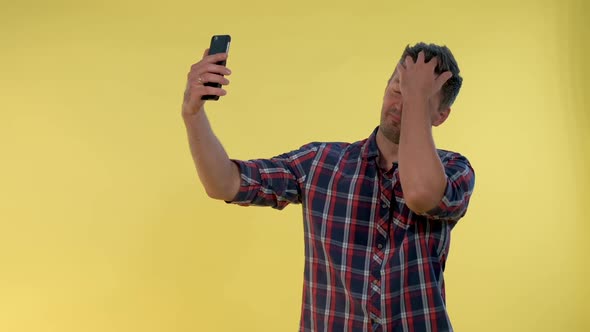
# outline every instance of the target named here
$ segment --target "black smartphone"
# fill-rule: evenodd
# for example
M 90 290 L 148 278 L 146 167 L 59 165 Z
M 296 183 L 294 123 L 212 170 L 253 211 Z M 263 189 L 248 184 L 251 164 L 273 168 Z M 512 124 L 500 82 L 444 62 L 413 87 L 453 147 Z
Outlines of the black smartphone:
M 229 52 L 229 50 L 231 39 L 231 35 L 214 35 L 211 39 L 209 51 L 209 55 L 220 53 L 225 53 Z M 218 100 L 220 96 L 214 95 L 205 95 L 200 99 L 205 100 Z M 212 82 L 208 82 L 203 85 L 219 88 L 221 87 L 221 84 Z M 224 60 L 216 63 L 219 65 L 226 66 L 226 60 Z

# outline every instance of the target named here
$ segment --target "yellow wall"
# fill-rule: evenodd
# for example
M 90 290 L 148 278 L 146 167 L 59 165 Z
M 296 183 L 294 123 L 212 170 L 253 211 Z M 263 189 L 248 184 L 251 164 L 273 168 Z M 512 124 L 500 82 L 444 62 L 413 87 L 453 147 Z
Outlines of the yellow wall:
M 170 1 L 159 4 L 132 0 L 84 3 L 77 1 L 2 2 L 0 18 L 0 332 L 138 331 L 297 331 L 303 272 L 303 233 L 299 207 L 292 206 L 281 212 L 269 209 L 236 207 L 208 199 L 196 177 L 179 111 L 189 65 L 198 60 L 213 33 L 231 33 L 233 40 L 228 66 L 233 70 L 228 96 L 208 106 L 211 122 L 232 158 L 269 157 L 315 140 L 355 140 L 365 138 L 378 123 L 382 90 L 404 46 L 421 40 L 447 44 L 454 52 L 463 71 L 464 87 L 447 122 L 435 130 L 438 146 L 459 151 L 469 157 L 477 171 L 477 186 L 469 213 L 455 230 L 447 274 L 449 311 L 457 331 L 590 331 L 590 289 L 588 203 L 590 196 L 590 131 L 589 98 L 582 95 L 590 89 L 588 3 L 582 0 L 506 1 L 297 1 Z

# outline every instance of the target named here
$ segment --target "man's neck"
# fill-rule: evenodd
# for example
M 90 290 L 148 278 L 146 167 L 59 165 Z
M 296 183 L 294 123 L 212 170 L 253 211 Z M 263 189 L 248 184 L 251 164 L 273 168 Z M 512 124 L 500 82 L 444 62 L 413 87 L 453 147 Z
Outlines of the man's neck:
M 379 152 L 379 157 L 378 159 L 380 168 L 386 170 L 391 169 L 393 163 L 398 161 L 398 155 L 399 145 L 392 142 L 386 138 L 379 129 L 376 136 L 376 141 Z

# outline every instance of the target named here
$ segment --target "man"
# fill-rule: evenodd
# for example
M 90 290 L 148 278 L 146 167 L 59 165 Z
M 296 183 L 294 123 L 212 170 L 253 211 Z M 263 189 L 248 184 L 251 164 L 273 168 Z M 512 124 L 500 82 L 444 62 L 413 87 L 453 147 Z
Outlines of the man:
M 453 331 L 446 309 L 443 273 L 449 249 L 451 230 L 465 213 L 474 187 L 474 172 L 467 159 L 457 153 L 436 149 L 431 128 L 444 123 L 463 82 L 456 62 L 448 47 L 419 43 L 405 50 L 385 89 L 380 124 L 368 138 L 354 143 L 309 143 L 296 150 L 272 158 L 246 161 L 230 160 L 219 141 L 214 135 L 206 117 L 201 95 L 226 95 L 226 90 L 204 86 L 204 82 L 230 83 L 223 75 L 230 75 L 230 70 L 214 63 L 226 58 L 226 54 L 206 55 L 190 70 L 182 111 L 188 134 L 191 151 L 200 179 L 210 197 L 242 205 L 261 205 L 281 209 L 290 203 L 301 203 L 304 212 L 305 252 L 305 270 L 300 331 Z

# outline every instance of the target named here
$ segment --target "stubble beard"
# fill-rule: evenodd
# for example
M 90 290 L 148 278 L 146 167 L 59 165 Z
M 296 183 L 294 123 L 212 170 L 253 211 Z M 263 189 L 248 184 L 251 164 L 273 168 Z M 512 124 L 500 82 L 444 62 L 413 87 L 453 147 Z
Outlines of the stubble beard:
M 384 137 L 391 142 L 395 144 L 399 144 L 401 132 L 401 128 L 389 120 L 386 115 L 382 115 L 381 123 L 380 125 L 380 129 Z M 393 109 L 389 112 L 396 113 L 400 113 Z
M 389 124 L 382 123 L 380 127 L 384 137 L 390 141 L 395 144 L 399 144 L 400 139 L 400 135 L 401 133 L 399 128 Z

